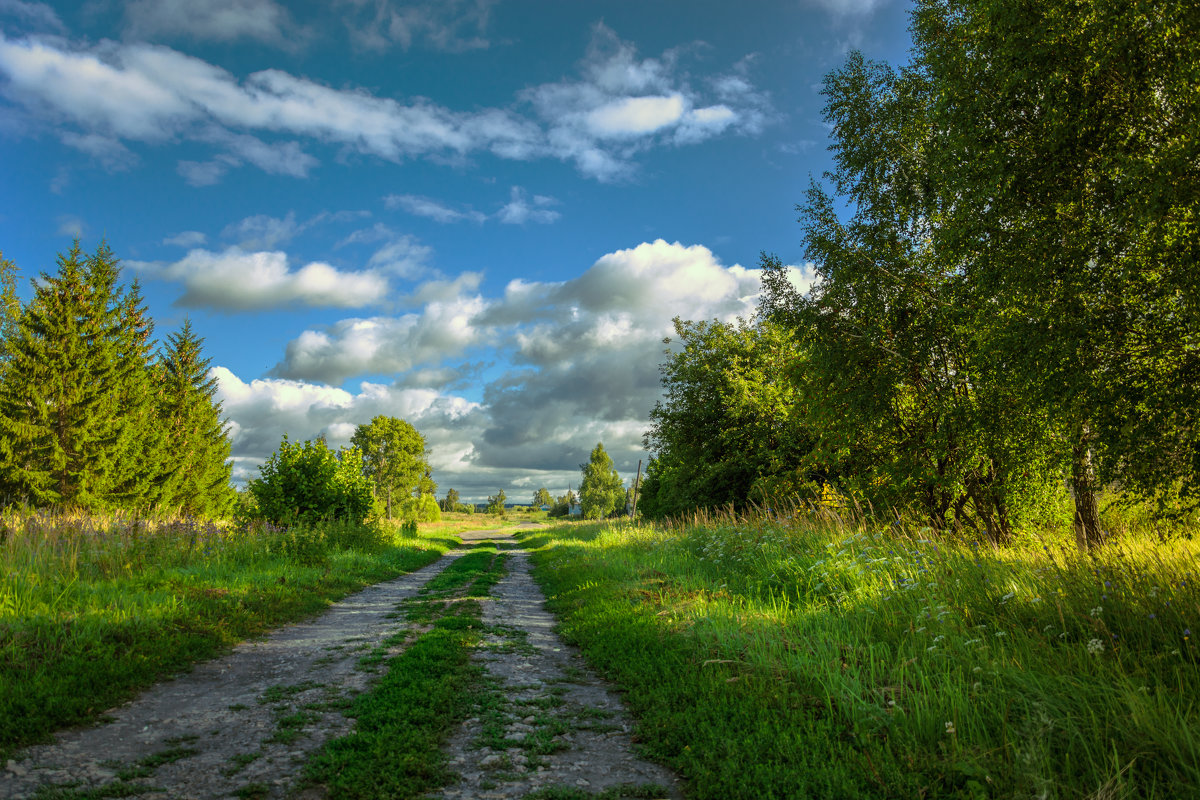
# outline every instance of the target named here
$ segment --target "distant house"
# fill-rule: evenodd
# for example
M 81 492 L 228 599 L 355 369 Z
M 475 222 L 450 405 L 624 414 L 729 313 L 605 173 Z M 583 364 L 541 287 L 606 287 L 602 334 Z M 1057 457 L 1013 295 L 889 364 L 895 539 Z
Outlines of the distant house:
M 569 510 L 569 516 L 582 516 L 582 510 L 581 503 L 577 500 L 570 503 Z
M 544 504 L 539 507 L 539 510 L 543 511 L 548 512 L 551 510 L 551 506 L 549 505 Z

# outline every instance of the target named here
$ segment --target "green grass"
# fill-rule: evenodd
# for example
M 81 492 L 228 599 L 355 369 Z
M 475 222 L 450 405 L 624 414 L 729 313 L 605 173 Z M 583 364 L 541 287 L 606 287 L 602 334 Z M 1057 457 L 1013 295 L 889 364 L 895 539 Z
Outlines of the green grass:
M 383 542 L 377 529 L 358 531 L 345 525 L 283 530 L 262 526 L 244 531 L 186 520 L 154 521 L 38 514 L 24 517 L 5 515 L 0 521 L 0 740 L 0 761 L 17 747 L 46 739 L 55 729 L 88 721 L 147 685 L 222 651 L 243 639 L 324 610 L 333 601 L 370 584 L 408 572 L 432 562 L 457 543 L 455 539 L 426 537 Z M 363 549 L 342 549 L 348 543 Z
M 995 797 L 1100 798 L 1170 798 L 1200 795 L 1200 658 L 1192 631 L 1200 631 L 1200 543 L 1183 537 L 1169 542 L 1131 535 L 1088 558 L 1063 543 L 1026 538 L 1004 551 L 965 541 L 957 544 L 834 520 L 716 521 L 668 530 L 620 525 L 571 526 L 521 535 L 534 554 L 535 571 L 566 638 L 580 644 L 588 660 L 622 687 L 638 721 L 637 735 L 647 754 L 681 772 L 693 798 Z
M 308 784 L 323 784 L 331 798 L 417 798 L 452 781 L 442 748 L 451 731 L 476 708 L 483 671 L 469 659 L 482 631 L 479 600 L 502 575 L 505 557 L 492 544 L 481 544 L 457 559 L 427 583 L 420 594 L 404 603 L 408 621 L 429 628 L 412 640 L 402 652 L 387 661 L 387 670 L 371 690 L 357 697 L 346 713 L 357 720 L 355 733 L 329 742 L 309 760 L 304 774 Z

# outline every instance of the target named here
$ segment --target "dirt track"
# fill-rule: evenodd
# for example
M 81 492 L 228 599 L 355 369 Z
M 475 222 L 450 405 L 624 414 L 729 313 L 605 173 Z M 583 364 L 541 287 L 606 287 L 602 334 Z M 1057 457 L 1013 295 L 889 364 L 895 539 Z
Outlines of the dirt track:
M 424 569 L 369 588 L 336 604 L 318 619 L 280 629 L 262 640 L 244 643 L 224 657 L 198 665 L 193 671 L 151 688 L 131 702 L 110 711 L 108 724 L 58 734 L 56 743 L 24 749 L 0 771 L 0 799 L 25 798 L 56 785 L 85 791 L 125 781 L 142 798 L 227 798 L 253 789 L 258 797 L 292 797 L 305 757 L 326 740 L 349 733 L 354 722 L 341 714 L 349 698 L 366 689 L 386 662 L 362 657 L 394 655 L 378 649 L 382 641 L 406 627 L 396 608 L 466 549 L 459 549 Z M 680 796 L 670 773 L 633 757 L 629 733 L 632 727 L 617 698 L 583 667 L 582 661 L 552 632 L 553 618 L 544 610 L 542 593 L 530 577 L 527 554 L 513 549 L 507 575 L 484 602 L 484 621 L 491 631 L 479 653 L 502 701 L 493 709 L 464 723 L 449 745 L 450 764 L 462 779 L 444 791 L 445 798 L 519 798 L 537 787 L 560 786 L 589 791 L 619 784 L 653 784 L 665 787 L 664 796 Z M 464 546 L 486 539 L 514 543 L 503 530 L 463 533 Z M 480 738 L 490 732 L 489 748 Z

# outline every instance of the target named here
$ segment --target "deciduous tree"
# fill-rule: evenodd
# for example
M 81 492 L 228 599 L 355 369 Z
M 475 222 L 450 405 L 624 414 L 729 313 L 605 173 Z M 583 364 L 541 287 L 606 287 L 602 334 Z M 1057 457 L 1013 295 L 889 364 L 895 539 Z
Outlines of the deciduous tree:
M 589 462 L 581 465 L 582 479 L 579 492 L 582 515 L 588 519 L 599 519 L 608 515 L 617 508 L 624 496 L 621 479 L 602 443 L 598 443 L 591 453 Z

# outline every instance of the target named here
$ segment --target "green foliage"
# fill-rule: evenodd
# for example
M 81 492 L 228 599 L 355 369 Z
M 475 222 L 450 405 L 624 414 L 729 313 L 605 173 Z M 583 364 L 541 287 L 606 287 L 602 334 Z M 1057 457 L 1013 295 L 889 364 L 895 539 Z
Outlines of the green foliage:
M 505 493 L 502 489 L 496 495 L 488 497 L 488 504 L 486 509 L 486 513 L 502 517 L 506 515 L 506 511 L 505 504 L 507 500 Z
M 744 506 L 752 499 L 752 489 L 760 478 L 801 466 L 813 445 L 807 430 L 803 403 L 805 355 L 791 331 L 769 320 L 757 325 L 674 320 L 679 347 L 660 368 L 665 397 L 653 408 L 645 444 L 655 455 L 646 469 L 645 482 L 639 501 L 639 512 L 651 517 L 680 514 L 697 508 Z
M 362 456 L 356 447 L 343 448 L 335 454 L 322 439 L 293 444 L 285 434 L 279 448 L 260 468 L 261 477 L 251 480 L 248 488 L 253 495 L 260 517 L 276 524 L 298 520 L 309 521 L 323 519 L 362 523 L 371 510 L 371 485 L 363 473 Z
M 579 497 L 583 517 L 589 519 L 599 519 L 607 516 L 617 510 L 624 500 L 622 481 L 614 466 L 611 458 L 604 449 L 602 443 L 598 443 L 591 453 L 588 463 L 580 465 L 582 476 Z
M 424 437 L 409 423 L 401 419 L 379 415 L 373 418 L 370 423 L 358 426 L 350 442 L 361 451 L 365 473 L 370 478 L 375 492 L 386 497 L 386 515 L 389 520 L 392 516 L 393 493 L 406 498 L 415 494 L 432 496 L 437 489 L 429 475 L 429 468 L 425 459 L 426 447 Z
M 552 505 L 554 501 L 548 490 L 544 486 L 534 493 L 532 501 L 532 505 L 534 508 L 538 508 L 544 505 Z
M 409 497 L 404 499 L 399 506 L 400 515 L 403 519 L 418 522 L 436 522 L 441 520 L 441 508 L 438 502 L 432 495 L 423 494 L 418 497 Z
M 460 497 L 458 491 L 451 487 L 447 492 L 446 496 L 441 503 L 442 511 L 451 512 L 457 511 L 460 504 Z
M 226 428 L 221 419 L 221 404 L 214 399 L 217 388 L 216 378 L 209 375 L 210 360 L 202 356 L 203 339 L 193 332 L 190 321 L 186 318 L 179 332 L 168 335 L 160 366 L 162 388 L 158 400 L 158 417 L 165 429 L 165 441 L 170 444 L 161 455 L 161 477 L 156 500 L 160 507 L 176 509 L 181 513 L 209 517 L 220 516 L 232 507 L 234 491 L 230 484 L 230 445 Z
M 75 242 L 68 252 L 59 256 L 56 274 L 43 274 L 34 287 L 34 297 L 23 309 L 16 299 L 12 265 L 0 259 L 0 476 L 0 499 L 6 504 L 25 502 L 35 506 L 144 509 L 170 508 L 190 514 L 214 516 L 226 512 L 234 495 L 228 481 L 229 442 L 213 398 L 216 386 L 206 373 L 208 363 L 200 354 L 200 342 L 186 329 L 183 339 L 170 338 L 166 355 L 156 358 L 152 324 L 136 281 L 128 288 L 119 285 L 119 262 L 104 242 L 89 256 Z
M 926 534 L 861 523 L 844 513 L 797 517 L 785 522 L 721 518 L 668 529 L 619 525 L 572 526 L 525 534 L 536 572 L 566 638 L 579 645 L 588 661 L 616 681 L 639 721 L 638 736 L 647 752 L 679 771 L 694 798 L 1086 797 L 1102 792 L 1125 797 L 1193 797 L 1200 782 L 1200 676 L 1195 617 L 1200 592 L 1195 522 L 1164 543 L 1156 537 L 1130 537 L 1102 551 L 1078 553 L 1068 532 L 1054 540 L 1022 539 L 1003 549 L 972 541 L 930 543 Z

